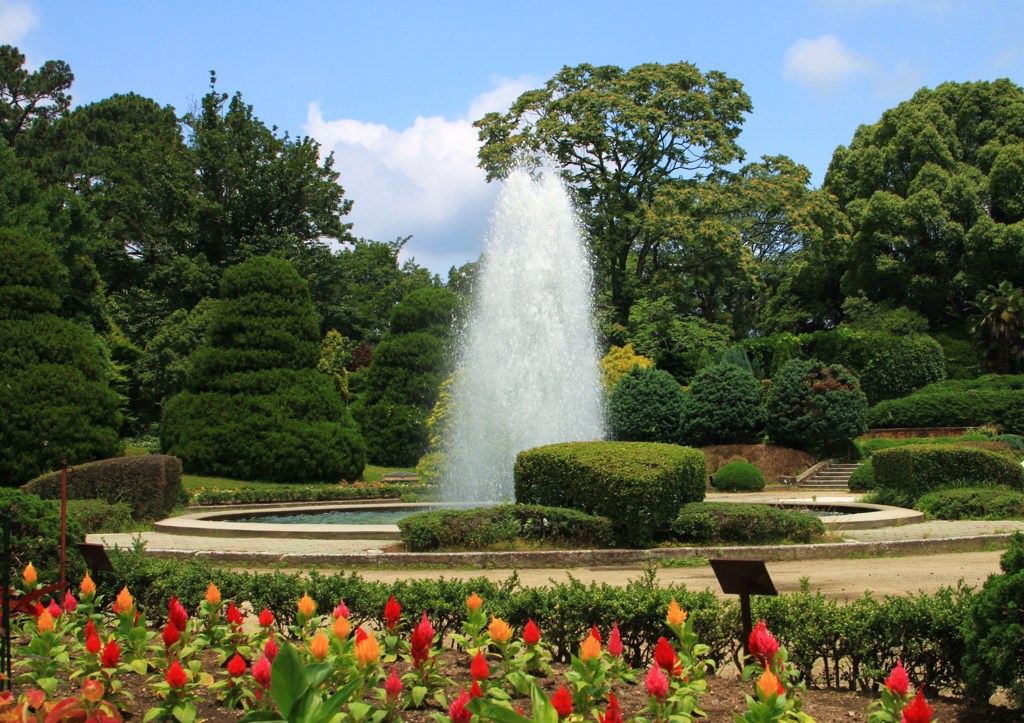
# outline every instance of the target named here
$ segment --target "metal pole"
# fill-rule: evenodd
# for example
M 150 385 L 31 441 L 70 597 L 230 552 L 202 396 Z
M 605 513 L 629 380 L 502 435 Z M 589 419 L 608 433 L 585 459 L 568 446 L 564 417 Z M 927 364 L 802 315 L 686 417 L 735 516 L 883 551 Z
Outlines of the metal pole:
M 66 585 L 66 541 L 67 519 L 67 482 L 68 468 L 66 460 L 62 460 L 61 487 L 61 525 L 60 548 L 60 576 L 59 581 L 62 586 Z

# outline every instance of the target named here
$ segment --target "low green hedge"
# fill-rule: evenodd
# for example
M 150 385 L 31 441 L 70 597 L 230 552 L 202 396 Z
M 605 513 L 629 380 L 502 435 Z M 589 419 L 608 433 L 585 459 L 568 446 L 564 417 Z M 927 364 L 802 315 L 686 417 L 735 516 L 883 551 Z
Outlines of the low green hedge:
M 648 547 L 660 532 L 668 527 L 684 503 L 699 501 L 704 498 L 707 475 L 703 454 L 699 450 L 668 444 L 640 442 L 577 442 L 550 445 L 520 452 L 514 470 L 516 500 L 521 503 L 576 509 L 591 515 L 607 517 L 612 520 L 615 542 L 619 546 Z
M 970 432 L 961 436 L 927 437 L 905 437 L 901 438 L 883 437 L 860 438 L 853 442 L 860 453 L 861 457 L 869 457 L 880 449 L 920 444 L 963 444 L 967 446 L 979 446 L 983 448 L 988 448 L 992 451 L 1007 451 L 1011 448 L 1009 444 L 980 432 Z M 995 446 L 987 447 L 994 442 Z
M 982 449 L 950 445 L 912 445 L 877 451 L 872 458 L 874 477 L 880 501 L 901 506 L 912 507 L 918 499 L 927 493 L 939 489 L 984 486 L 1004 486 L 1016 489 L 1024 489 L 1024 470 L 1012 457 Z
M 11 579 L 18 582 L 25 566 L 31 562 L 38 572 L 40 579 L 56 582 L 59 574 L 60 558 L 60 506 L 18 489 L 0 488 L 0 511 L 11 515 Z M 66 530 L 67 548 L 71 551 L 67 556 L 69 574 L 68 579 L 74 579 L 85 571 L 84 561 L 74 550 L 74 545 L 84 540 L 84 533 L 74 517 L 69 516 Z
M 874 477 L 873 467 L 871 459 L 866 459 L 850 476 L 848 482 L 848 486 L 851 491 L 865 491 L 874 489 L 876 485 Z
M 999 520 L 1024 519 L 1024 492 L 998 487 L 947 489 L 928 493 L 918 499 L 915 507 L 931 518 L 945 520 Z
M 102 533 L 116 533 L 134 531 L 136 527 L 131 514 L 131 508 L 127 503 L 121 502 L 112 504 L 102 500 L 68 500 L 68 517 L 75 520 L 81 527 L 84 534 Z M 59 513 L 59 501 L 53 501 Z
M 194 505 L 212 505 L 341 500 L 385 498 L 401 499 L 405 501 L 418 500 L 437 493 L 437 486 L 418 482 L 390 482 L 388 483 L 369 483 L 343 487 L 336 485 L 291 486 L 283 485 L 273 489 L 267 488 L 242 487 L 235 489 L 202 489 L 191 493 L 190 503 Z
M 187 497 L 181 482 L 182 465 L 176 457 L 165 455 L 140 456 L 112 458 L 74 466 L 68 473 L 68 499 L 100 499 L 113 504 L 123 502 L 130 506 L 132 515 L 138 521 L 164 518 L 178 505 L 183 504 Z M 25 484 L 22 489 L 45 499 L 59 499 L 61 495 L 61 472 L 57 471 L 36 478 Z
M 519 539 L 538 541 L 542 540 L 579 547 L 608 547 L 612 541 L 611 523 L 607 518 L 593 516 L 574 510 L 533 505 L 520 504 L 461 510 L 433 510 L 414 514 L 400 520 L 398 524 L 403 541 L 410 551 L 427 551 L 441 549 L 484 549 L 499 545 L 509 545 Z
M 993 390 L 989 389 L 953 390 L 936 389 L 928 387 L 910 396 L 883 401 L 868 409 L 867 422 L 869 428 L 967 426 L 971 427 L 993 425 L 1005 433 L 1024 434 L 1024 390 Z
M 691 503 L 684 506 L 672 524 L 672 534 L 678 542 L 688 544 L 759 544 L 808 543 L 824 534 L 826 528 L 819 518 L 805 511 L 784 509 L 758 504 L 728 503 Z
M 735 461 L 725 465 L 716 472 L 712 480 L 712 484 L 718 491 L 756 491 L 763 490 L 765 486 L 764 475 L 751 463 L 744 461 Z

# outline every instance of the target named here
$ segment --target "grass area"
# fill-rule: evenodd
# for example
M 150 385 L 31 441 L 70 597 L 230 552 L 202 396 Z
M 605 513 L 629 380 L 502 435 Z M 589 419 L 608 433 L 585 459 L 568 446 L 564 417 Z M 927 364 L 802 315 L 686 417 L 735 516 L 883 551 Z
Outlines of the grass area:
M 187 474 L 182 474 L 182 483 L 187 491 L 194 492 L 202 489 L 209 490 L 227 490 L 240 489 L 277 490 L 292 488 L 303 488 L 311 486 L 324 486 L 323 483 L 307 483 L 299 482 L 288 484 L 241 480 L 226 478 Z M 396 470 L 386 467 L 367 465 L 361 481 L 366 482 L 380 482 L 384 474 L 401 470 Z

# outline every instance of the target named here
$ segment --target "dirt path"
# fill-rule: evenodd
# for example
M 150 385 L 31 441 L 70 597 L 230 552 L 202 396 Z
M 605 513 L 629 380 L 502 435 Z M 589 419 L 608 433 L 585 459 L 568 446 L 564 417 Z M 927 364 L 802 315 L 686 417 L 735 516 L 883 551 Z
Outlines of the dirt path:
M 877 597 L 923 591 L 931 594 L 941 587 L 956 585 L 959 580 L 978 588 L 990 574 L 999 573 L 999 561 L 1002 551 L 962 553 L 861 559 L 820 560 L 771 562 L 766 566 L 778 592 L 793 592 L 799 590 L 801 578 L 807 577 L 812 590 L 819 590 L 828 597 L 841 599 L 858 598 L 869 590 Z M 535 569 L 518 571 L 519 576 L 524 586 L 540 586 L 568 580 L 569 575 L 585 583 L 595 582 L 621 585 L 642 575 L 640 567 L 609 567 L 605 568 L 577 568 L 570 570 Z M 442 577 L 504 579 L 511 574 L 511 570 L 366 570 L 358 573 L 366 579 L 377 581 L 405 580 Z M 696 567 L 660 567 L 656 576 L 661 583 L 684 583 L 689 589 L 721 591 L 710 566 Z

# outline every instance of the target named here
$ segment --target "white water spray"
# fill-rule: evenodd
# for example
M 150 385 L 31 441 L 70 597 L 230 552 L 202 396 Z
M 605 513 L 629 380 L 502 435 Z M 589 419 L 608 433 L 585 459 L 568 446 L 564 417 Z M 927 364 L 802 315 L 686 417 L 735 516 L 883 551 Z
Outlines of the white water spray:
M 464 339 L 455 391 L 454 417 L 449 442 L 449 465 L 442 486 L 446 502 L 499 502 L 514 499 L 513 468 L 516 455 L 522 450 L 556 442 L 597 440 L 604 436 L 603 395 L 599 379 L 599 352 L 591 304 L 593 277 L 583 238 L 567 192 L 553 171 L 544 171 L 537 180 L 521 169 L 510 174 L 498 198 L 478 280 L 474 308 Z

